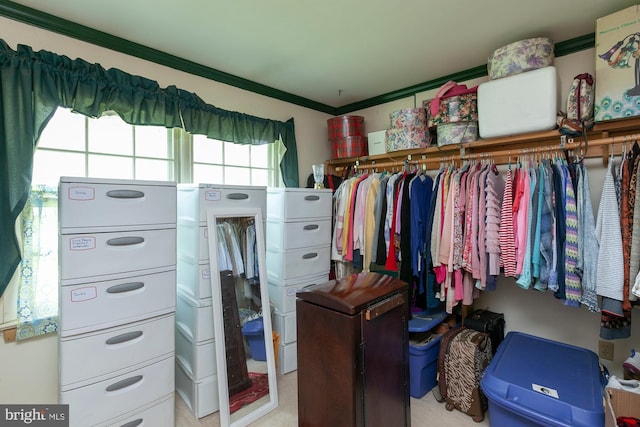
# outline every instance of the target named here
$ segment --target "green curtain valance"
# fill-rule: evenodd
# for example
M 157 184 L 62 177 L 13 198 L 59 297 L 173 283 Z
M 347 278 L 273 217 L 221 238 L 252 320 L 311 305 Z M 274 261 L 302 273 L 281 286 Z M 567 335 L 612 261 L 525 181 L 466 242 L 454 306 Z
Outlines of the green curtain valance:
M 32 175 L 33 156 L 38 138 L 58 106 L 64 107 L 91 117 L 100 117 L 105 111 L 114 111 L 128 124 L 164 126 L 169 128 L 180 127 L 193 134 L 202 134 L 215 139 L 245 144 L 259 144 L 272 143 L 281 138 L 287 150 L 279 167 L 286 187 L 298 187 L 298 161 L 293 118 L 283 122 L 261 118 L 237 112 L 223 110 L 206 103 L 195 94 L 171 86 L 161 89 L 156 81 L 128 74 L 118 69 L 104 69 L 100 64 L 92 64 L 80 59 L 73 59 L 46 51 L 34 51 L 29 46 L 19 45 L 15 51 L 0 39 L 0 282 L 0 297 L 21 259 L 13 225 L 28 198 Z

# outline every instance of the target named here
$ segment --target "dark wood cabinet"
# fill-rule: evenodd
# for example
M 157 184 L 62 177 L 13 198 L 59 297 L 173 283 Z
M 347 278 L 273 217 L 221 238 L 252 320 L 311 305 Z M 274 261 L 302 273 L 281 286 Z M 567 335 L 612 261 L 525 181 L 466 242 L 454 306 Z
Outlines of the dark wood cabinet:
M 298 418 L 300 426 L 364 426 L 369 427 L 410 426 L 410 386 L 408 352 L 408 285 L 404 282 L 386 275 L 375 273 L 361 273 L 305 288 L 297 294 Z

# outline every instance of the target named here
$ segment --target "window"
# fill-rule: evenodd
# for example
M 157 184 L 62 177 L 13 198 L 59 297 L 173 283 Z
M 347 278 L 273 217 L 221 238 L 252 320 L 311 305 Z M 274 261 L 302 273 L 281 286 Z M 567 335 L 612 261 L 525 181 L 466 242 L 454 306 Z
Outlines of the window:
M 57 187 L 60 176 L 76 176 L 104 178 L 154 180 L 219 184 L 276 186 L 279 182 L 279 159 L 274 148 L 278 144 L 268 144 L 257 146 L 236 144 L 209 139 L 200 135 L 190 135 L 180 129 L 167 129 L 163 127 L 129 125 L 114 114 L 95 119 L 75 113 L 59 107 L 41 135 L 34 157 L 32 195 L 19 226 L 23 242 L 23 262 L 21 274 L 16 274 L 0 305 L 0 315 L 4 315 L 4 322 L 18 320 L 18 340 L 55 330 L 57 315 Z

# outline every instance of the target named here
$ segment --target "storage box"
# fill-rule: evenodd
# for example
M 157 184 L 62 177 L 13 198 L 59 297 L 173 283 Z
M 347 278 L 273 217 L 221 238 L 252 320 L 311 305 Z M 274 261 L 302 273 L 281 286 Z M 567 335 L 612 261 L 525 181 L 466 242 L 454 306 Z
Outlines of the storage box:
M 547 67 L 480 84 L 478 88 L 478 108 L 479 130 L 480 137 L 485 138 L 513 135 L 536 131 L 552 130 L 556 127 L 557 114 L 559 105 L 558 78 L 555 67 Z
M 605 404 L 605 412 L 608 411 L 605 425 L 608 427 L 617 427 L 616 418 L 620 416 L 639 418 L 640 420 L 640 394 L 624 390 L 606 387 L 607 406 Z
M 425 148 L 430 145 L 430 135 L 428 129 L 415 127 L 408 127 L 404 128 L 390 129 L 386 131 L 385 142 L 386 151 L 388 152 L 408 149 Z
M 180 360 L 175 360 L 175 390 L 185 403 L 195 418 L 201 418 L 206 416 L 219 410 L 219 397 L 217 373 L 199 380 L 195 380 L 191 378 L 181 364 Z
M 432 314 L 420 313 L 416 313 L 410 321 L 408 326 L 410 335 L 409 350 L 410 394 L 413 398 L 421 398 L 437 384 L 437 362 L 441 335 L 432 332 L 441 322 L 445 321 L 447 314 L 443 312 L 437 312 Z
M 640 115 L 640 81 L 636 75 L 640 60 L 635 56 L 637 49 L 637 35 L 640 30 L 640 10 L 635 5 L 596 20 L 595 47 L 596 55 L 595 78 L 596 76 L 594 109 L 596 122 Z
M 365 120 L 363 116 L 349 115 L 335 117 L 327 120 L 328 134 L 329 140 L 333 140 L 353 136 L 365 136 Z
M 447 145 L 457 144 L 474 141 L 478 139 L 478 121 L 473 121 L 471 122 L 458 122 L 442 124 L 437 127 L 437 146 L 439 147 Z
M 551 39 L 543 37 L 537 37 L 518 41 L 497 49 L 488 57 L 488 74 L 490 79 L 498 79 L 552 65 L 554 58 L 554 43 Z
M 481 387 L 488 400 L 491 426 L 603 426 L 605 421 L 603 402 L 604 392 L 597 355 L 590 350 L 518 332 L 509 332 L 485 371 L 481 381 Z
M 264 335 L 263 319 L 260 316 L 260 318 L 249 321 L 242 327 L 242 334 L 247 340 L 252 358 L 257 361 L 266 361 L 266 351 Z
M 386 152 L 385 141 L 386 130 L 382 130 L 380 131 L 372 132 L 368 133 L 368 155 L 384 154 Z
M 425 108 L 415 108 L 413 109 L 402 109 L 393 111 L 390 115 L 390 122 L 391 128 L 416 127 L 423 128 L 427 128 L 427 120 Z
M 350 136 L 346 137 L 338 138 L 330 140 L 332 148 L 332 159 L 338 159 L 351 157 L 366 156 L 368 153 L 368 144 L 366 136 Z

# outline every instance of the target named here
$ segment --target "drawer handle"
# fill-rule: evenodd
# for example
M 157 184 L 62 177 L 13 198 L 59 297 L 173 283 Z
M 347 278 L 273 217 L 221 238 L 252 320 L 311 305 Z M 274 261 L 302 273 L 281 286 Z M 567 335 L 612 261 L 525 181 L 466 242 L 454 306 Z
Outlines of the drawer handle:
M 307 253 L 302 256 L 303 259 L 310 259 L 315 258 L 319 255 L 316 253 Z
M 107 387 L 106 390 L 108 392 L 112 392 L 120 390 L 133 385 L 139 382 L 143 379 L 143 375 L 139 375 L 132 377 L 122 380 Z
M 112 286 L 107 289 L 107 293 L 113 294 L 118 293 L 130 292 L 144 287 L 144 282 L 132 282 L 130 283 L 125 283 L 117 285 Z
M 133 340 L 143 335 L 143 331 L 133 331 L 135 332 L 130 332 L 124 333 L 108 339 L 106 340 L 106 344 L 109 345 L 114 345 Z
M 311 201 L 316 201 L 320 199 L 320 196 L 316 195 L 309 195 L 305 196 L 304 200 Z
M 141 191 L 131 190 L 112 190 L 107 192 L 107 196 L 113 198 L 126 199 L 143 198 L 145 194 Z
M 121 427 L 135 427 L 140 425 L 143 423 L 143 419 L 141 418 L 134 420 L 120 426 Z
M 142 237 L 137 237 L 134 236 L 130 237 L 122 237 L 110 239 L 107 241 L 107 245 L 112 246 L 126 246 L 139 244 L 144 242 L 144 238 Z
M 315 224 L 309 224 L 311 225 L 306 225 L 302 228 L 305 230 L 315 230 L 319 228 L 319 225 Z
M 245 193 L 231 193 L 226 196 L 228 199 L 237 200 L 241 200 L 248 199 L 249 197 L 249 195 Z

